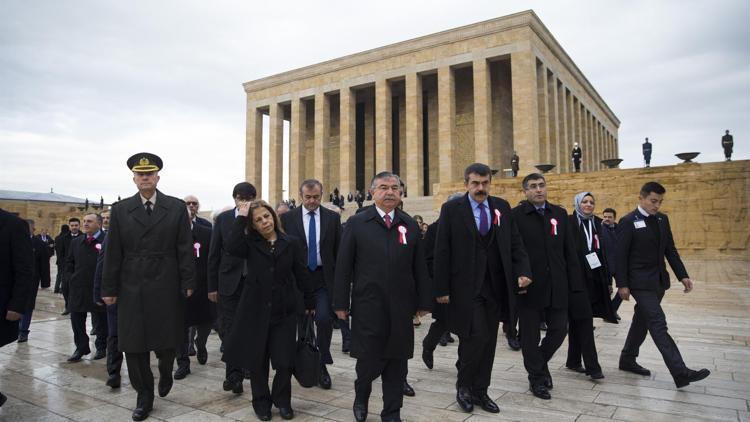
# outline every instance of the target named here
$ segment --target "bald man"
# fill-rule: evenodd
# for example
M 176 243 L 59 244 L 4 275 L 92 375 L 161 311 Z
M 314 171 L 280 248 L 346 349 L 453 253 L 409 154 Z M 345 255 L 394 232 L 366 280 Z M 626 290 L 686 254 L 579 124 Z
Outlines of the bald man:
M 212 223 L 207 220 L 198 216 L 198 212 L 200 208 L 200 203 L 197 197 L 193 195 L 188 195 L 183 197 L 188 209 L 190 218 L 192 223 L 204 226 L 210 228 L 212 227 Z

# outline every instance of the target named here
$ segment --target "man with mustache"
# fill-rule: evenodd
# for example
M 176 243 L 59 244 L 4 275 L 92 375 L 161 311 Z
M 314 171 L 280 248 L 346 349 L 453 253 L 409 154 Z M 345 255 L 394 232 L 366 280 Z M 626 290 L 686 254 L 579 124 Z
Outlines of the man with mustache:
M 528 258 L 507 201 L 489 195 L 492 173 L 488 165 L 474 162 L 465 169 L 464 178 L 467 192 L 461 199 L 446 202 L 441 209 L 435 249 L 434 268 L 437 303 L 447 304 L 447 328 L 459 336 L 459 358 L 456 401 L 465 412 L 472 412 L 475 404 L 490 413 L 499 413 L 498 405 L 487 395 L 495 353 L 500 320 L 507 321 L 515 304 L 517 295 L 523 294 L 531 282 Z

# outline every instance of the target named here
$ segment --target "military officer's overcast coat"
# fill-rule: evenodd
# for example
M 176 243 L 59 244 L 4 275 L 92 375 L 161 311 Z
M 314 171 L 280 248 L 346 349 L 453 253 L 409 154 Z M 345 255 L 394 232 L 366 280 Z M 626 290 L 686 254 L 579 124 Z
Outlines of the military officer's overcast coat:
M 146 213 L 139 194 L 119 202 L 112 207 L 102 282 L 102 297 L 117 297 L 118 313 L 118 334 L 120 350 L 133 353 L 176 348 L 181 343 L 184 325 L 184 290 L 195 288 L 194 277 L 193 242 L 186 205 L 183 201 L 157 191 L 156 202 L 151 217 Z
M 374 206 L 349 218 L 343 232 L 336 267 L 333 307 L 337 310 L 351 310 L 352 328 L 351 356 L 357 358 L 407 359 L 412 357 L 414 342 L 413 316 L 417 310 L 430 310 L 434 301 L 434 289 L 426 267 L 420 229 L 415 221 L 398 208 L 389 230 Z M 403 231 L 406 238 L 405 244 L 398 239 Z

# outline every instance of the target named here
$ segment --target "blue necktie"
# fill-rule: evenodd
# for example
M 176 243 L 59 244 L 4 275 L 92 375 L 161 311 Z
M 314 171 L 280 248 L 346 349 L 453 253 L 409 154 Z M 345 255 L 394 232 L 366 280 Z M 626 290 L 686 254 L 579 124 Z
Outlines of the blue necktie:
M 311 211 L 308 213 L 310 217 L 308 232 L 308 267 L 311 271 L 315 271 L 317 268 L 317 239 L 315 213 Z
M 479 226 L 479 231 L 482 236 L 486 235 L 488 233 L 489 229 L 488 221 L 485 215 L 485 207 L 484 203 L 480 203 L 478 206 L 479 210 L 479 215 L 480 219 Z

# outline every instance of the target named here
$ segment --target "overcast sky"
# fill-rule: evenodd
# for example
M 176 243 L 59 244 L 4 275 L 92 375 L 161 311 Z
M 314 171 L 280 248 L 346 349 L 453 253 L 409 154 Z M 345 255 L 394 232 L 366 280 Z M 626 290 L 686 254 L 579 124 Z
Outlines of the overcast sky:
M 245 100 L 242 82 L 376 47 L 528 9 L 534 10 L 619 118 L 620 154 L 624 167 L 641 166 L 640 144 L 647 135 L 654 143 L 653 165 L 676 163 L 675 152 L 700 151 L 699 162 L 723 160 L 720 139 L 727 128 L 735 135 L 735 159 L 750 159 L 750 2 L 746 1 L 454 1 L 284 1 L 274 2 L 232 1 L 71 1 L 5 0 L 0 8 L 0 189 L 48 192 L 52 186 L 55 192 L 97 200 L 102 194 L 107 202 L 136 192 L 124 161 L 133 153 L 145 150 L 159 154 L 165 162 L 160 189 L 171 195 L 197 194 L 204 209 L 215 209 L 231 203 L 231 187 L 244 178 Z

